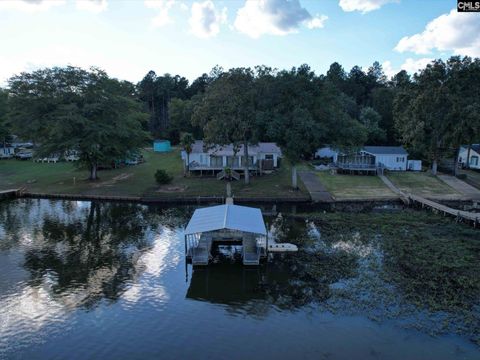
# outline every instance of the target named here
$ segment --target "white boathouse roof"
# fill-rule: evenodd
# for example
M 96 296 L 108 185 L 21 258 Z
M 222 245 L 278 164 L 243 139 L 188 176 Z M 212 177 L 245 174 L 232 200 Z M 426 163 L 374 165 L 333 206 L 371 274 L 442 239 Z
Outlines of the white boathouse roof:
M 225 229 L 234 230 L 258 234 L 266 235 L 266 229 L 262 214 L 261 209 L 236 205 L 219 205 L 195 210 L 195 211 L 186 228 L 185 235 Z

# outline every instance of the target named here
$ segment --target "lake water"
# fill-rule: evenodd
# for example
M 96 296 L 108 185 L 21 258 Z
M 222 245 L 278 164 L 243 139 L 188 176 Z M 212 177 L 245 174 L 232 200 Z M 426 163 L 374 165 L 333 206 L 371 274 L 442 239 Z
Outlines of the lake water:
M 480 359 L 479 332 L 480 304 L 473 288 L 473 297 L 461 298 L 455 311 L 443 308 L 441 298 L 426 298 L 422 284 L 410 291 L 395 274 L 396 255 L 382 245 L 392 235 L 439 228 L 444 219 L 430 215 L 409 214 L 411 218 L 420 218 L 414 228 L 404 224 L 401 212 L 380 215 L 382 225 L 372 234 L 364 235 L 361 224 L 366 216 L 345 214 L 345 227 L 341 214 L 318 221 L 294 220 L 285 214 L 267 217 L 268 226 L 278 239 L 298 243 L 299 253 L 276 256 L 258 268 L 244 268 L 227 258 L 205 269 L 193 269 L 184 261 L 183 229 L 194 209 L 190 207 L 165 208 L 128 204 L 22 199 L 0 202 L 0 359 L 19 359 L 319 359 Z M 463 234 L 452 233 L 452 242 L 478 236 L 465 226 L 448 223 L 450 227 Z

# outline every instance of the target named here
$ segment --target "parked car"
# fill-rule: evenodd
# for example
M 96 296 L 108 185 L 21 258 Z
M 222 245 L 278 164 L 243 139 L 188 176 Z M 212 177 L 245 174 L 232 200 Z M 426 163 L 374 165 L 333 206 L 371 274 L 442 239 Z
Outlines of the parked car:
M 80 159 L 79 152 L 74 150 L 70 150 L 72 151 L 65 151 L 64 156 L 64 158 L 65 160 L 70 162 L 77 161 Z
M 29 151 L 21 151 L 23 152 L 18 152 L 16 155 L 17 158 L 21 160 L 27 160 L 32 159 L 33 155 L 33 152 Z

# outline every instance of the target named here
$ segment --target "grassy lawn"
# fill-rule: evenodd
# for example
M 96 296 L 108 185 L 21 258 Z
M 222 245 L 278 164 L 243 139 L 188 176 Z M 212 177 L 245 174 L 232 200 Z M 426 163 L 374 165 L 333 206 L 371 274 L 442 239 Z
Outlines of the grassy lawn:
M 226 183 L 210 177 L 183 177 L 183 169 L 179 149 L 175 149 L 171 152 L 164 154 L 155 153 L 150 150 L 144 150 L 145 163 L 135 166 L 129 166 L 118 169 L 99 171 L 99 180 L 95 182 L 88 181 L 88 172 L 84 170 L 78 170 L 73 163 L 60 162 L 56 164 L 36 163 L 31 161 L 5 160 L 0 161 L 0 190 L 24 187 L 33 192 L 96 195 L 139 196 L 153 197 L 192 196 L 224 196 Z M 281 169 L 270 175 L 251 178 L 251 183 L 248 187 L 243 184 L 243 180 L 231 183 L 234 196 L 251 197 L 302 197 L 307 195 L 302 183 L 301 191 L 291 191 L 290 186 L 290 167 L 287 161 L 283 161 Z M 159 186 L 155 183 L 154 174 L 157 169 L 164 169 L 175 178 L 170 185 Z
M 338 200 L 363 199 L 376 199 L 393 198 L 397 196 L 376 176 L 362 175 L 331 174 L 327 171 L 322 171 L 316 173 L 320 180 L 320 181 L 333 196 Z
M 434 176 L 429 173 L 423 172 L 390 172 L 387 176 L 395 185 L 403 191 L 408 192 L 422 196 L 435 198 L 436 197 L 446 197 L 457 196 L 460 194 L 449 186 Z

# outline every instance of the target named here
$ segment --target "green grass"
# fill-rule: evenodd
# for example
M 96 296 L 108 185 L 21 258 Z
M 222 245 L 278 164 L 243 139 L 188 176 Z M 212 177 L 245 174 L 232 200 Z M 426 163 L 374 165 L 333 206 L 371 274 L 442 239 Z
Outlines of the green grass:
M 387 176 L 395 185 L 403 191 L 426 197 L 442 197 L 455 196 L 460 195 L 455 190 L 434 176 L 429 173 L 423 172 L 390 172 Z
M 144 150 L 145 163 L 135 166 L 129 166 L 118 169 L 99 171 L 99 180 L 94 182 L 88 181 L 88 172 L 84 170 L 78 170 L 73 163 L 60 162 L 56 164 L 36 163 L 31 161 L 9 160 L 0 160 L 0 190 L 24 187 L 33 192 L 67 194 L 156 197 L 211 196 L 225 196 L 226 183 L 213 177 L 183 176 L 183 168 L 179 148 L 174 148 L 172 152 L 161 154 L 148 150 Z M 292 191 L 290 185 L 290 174 L 291 168 L 288 161 L 283 161 L 280 169 L 272 174 L 259 177 L 251 177 L 251 185 L 245 186 L 243 180 L 232 183 L 232 193 L 238 197 L 286 197 L 290 198 L 303 197 L 307 194 L 302 183 L 299 191 Z M 172 184 L 161 186 L 157 185 L 154 178 L 154 174 L 157 169 L 163 169 L 173 176 Z
M 332 174 L 327 171 L 316 172 L 321 182 L 334 197 L 339 200 L 362 199 L 376 199 L 395 198 L 396 196 L 377 176 L 363 175 Z

